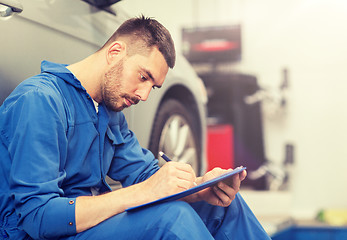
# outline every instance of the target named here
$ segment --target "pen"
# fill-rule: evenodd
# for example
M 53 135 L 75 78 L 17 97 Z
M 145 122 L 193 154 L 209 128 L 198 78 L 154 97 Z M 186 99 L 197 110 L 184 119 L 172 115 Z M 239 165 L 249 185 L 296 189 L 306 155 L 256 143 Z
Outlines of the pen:
M 171 161 L 171 159 L 165 155 L 161 150 L 159 153 L 159 155 L 167 162 Z
M 165 153 L 161 151 L 160 150 L 159 155 L 167 162 L 173 161 L 166 155 L 165 154 Z M 195 182 L 193 182 L 194 186 L 197 186 L 197 183 Z

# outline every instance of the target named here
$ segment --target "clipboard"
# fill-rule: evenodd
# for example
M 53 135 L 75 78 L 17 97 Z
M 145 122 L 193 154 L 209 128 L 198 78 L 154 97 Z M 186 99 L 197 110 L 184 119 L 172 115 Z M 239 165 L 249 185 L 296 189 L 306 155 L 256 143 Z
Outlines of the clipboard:
M 126 209 L 127 212 L 129 212 L 141 209 L 150 206 L 161 203 L 163 203 L 177 200 L 207 188 L 217 184 L 218 182 L 222 181 L 226 181 L 234 175 L 239 173 L 246 169 L 246 167 L 240 167 L 236 168 L 230 172 L 221 175 L 215 178 L 205 182 L 197 186 L 193 187 L 189 189 L 176 194 L 171 195 L 154 201 L 140 205 Z

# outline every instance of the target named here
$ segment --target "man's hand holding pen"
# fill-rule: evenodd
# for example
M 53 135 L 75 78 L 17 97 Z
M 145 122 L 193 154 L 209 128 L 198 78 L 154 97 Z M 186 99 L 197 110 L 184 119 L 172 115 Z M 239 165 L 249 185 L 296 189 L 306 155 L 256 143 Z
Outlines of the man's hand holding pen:
M 163 197 L 178 193 L 191 188 L 195 186 L 196 179 L 197 179 L 194 171 L 190 165 L 185 163 L 170 161 L 165 164 L 154 174 L 150 178 L 143 182 L 146 189 L 151 196 L 149 200 L 153 201 Z
M 233 170 L 231 169 L 227 170 L 219 168 L 215 168 L 204 175 L 204 176 L 196 178 L 194 171 L 189 164 L 174 162 L 169 159 L 164 153 L 160 152 L 160 156 L 167 162 L 153 177 L 157 174 L 163 178 L 162 181 L 166 182 L 163 189 L 157 191 L 164 191 L 159 194 L 163 197 L 183 191 L 224 174 Z M 247 174 L 245 170 L 240 173 L 232 176 L 232 180 L 230 183 L 220 182 L 216 185 L 202 190 L 194 194 L 188 196 L 182 199 L 188 202 L 205 201 L 210 204 L 224 207 L 229 206 L 240 188 L 241 181 L 244 180 Z

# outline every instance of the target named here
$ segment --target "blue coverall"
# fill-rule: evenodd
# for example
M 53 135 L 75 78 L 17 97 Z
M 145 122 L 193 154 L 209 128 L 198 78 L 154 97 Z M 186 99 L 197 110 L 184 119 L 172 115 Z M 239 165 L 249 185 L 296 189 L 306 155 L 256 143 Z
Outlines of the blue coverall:
M 91 97 L 65 65 L 43 61 L 40 74 L 30 78 L 21 83 L 4 102 L 0 109 L 0 230 L 2 239 L 128 239 L 213 239 L 212 235 L 217 239 L 268 239 L 267 235 L 249 208 L 239 194 L 229 208 L 214 207 L 201 202 L 190 205 L 180 201 L 162 204 L 130 213 L 121 213 L 88 230 L 76 235 L 75 220 L 75 199 L 79 196 L 89 196 L 96 192 L 100 194 L 111 190 L 105 179 L 107 175 L 113 179 L 121 182 L 124 187 L 140 182 L 148 178 L 159 169 L 152 153 L 140 146 L 133 132 L 129 130 L 123 113 L 109 111 L 102 103 L 97 114 Z

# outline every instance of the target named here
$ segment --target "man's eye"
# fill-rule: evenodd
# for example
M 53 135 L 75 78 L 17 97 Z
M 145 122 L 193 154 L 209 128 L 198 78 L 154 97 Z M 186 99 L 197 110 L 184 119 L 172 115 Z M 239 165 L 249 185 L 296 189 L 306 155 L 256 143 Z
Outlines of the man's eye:
M 146 81 L 147 79 L 144 75 L 140 74 L 140 76 L 141 80 Z

